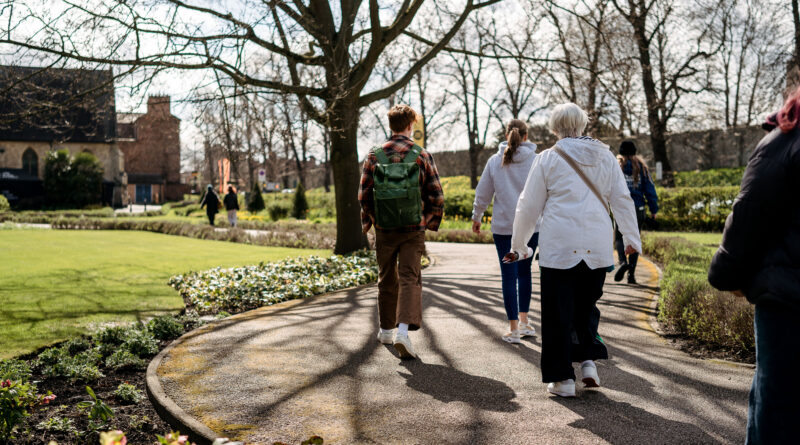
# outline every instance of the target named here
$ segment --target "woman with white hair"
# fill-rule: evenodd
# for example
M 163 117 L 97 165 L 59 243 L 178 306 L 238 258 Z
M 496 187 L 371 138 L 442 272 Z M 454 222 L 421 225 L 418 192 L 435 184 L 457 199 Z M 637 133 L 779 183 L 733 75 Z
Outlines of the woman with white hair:
M 595 304 L 602 295 L 606 272 L 614 263 L 612 250 L 614 230 L 609 213 L 610 205 L 626 246 L 626 253 L 641 252 L 641 244 L 633 201 L 616 159 L 607 145 L 582 134 L 588 122 L 587 113 L 575 104 L 567 103 L 556 106 L 549 120 L 549 128 L 559 139 L 555 146 L 543 152 L 535 159 L 516 208 L 510 252 L 503 259 L 508 262 L 529 258 L 533 253 L 527 246 L 541 214 L 539 254 L 541 289 L 541 331 L 542 343 L 541 366 L 543 382 L 548 383 L 548 392 L 564 397 L 575 397 L 575 374 L 572 363 L 581 362 L 582 380 L 587 387 L 599 387 L 600 381 L 594 361 L 608 358 L 608 352 L 598 332 L 600 313 Z

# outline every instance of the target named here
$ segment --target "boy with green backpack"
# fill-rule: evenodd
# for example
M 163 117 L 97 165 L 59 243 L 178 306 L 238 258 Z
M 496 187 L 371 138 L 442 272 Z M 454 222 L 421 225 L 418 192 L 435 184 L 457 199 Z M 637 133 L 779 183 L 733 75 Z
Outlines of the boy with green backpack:
M 411 137 L 412 127 L 418 116 L 412 108 L 406 105 L 395 105 L 388 112 L 389 124 L 393 134 L 385 144 L 370 151 L 364 163 L 359 194 L 362 218 L 362 229 L 366 234 L 373 225 L 376 230 L 376 250 L 379 269 L 378 296 L 378 305 L 380 324 L 378 339 L 382 344 L 393 344 L 402 358 L 417 358 L 407 332 L 421 328 L 422 309 L 421 294 L 422 289 L 420 260 L 424 251 L 425 230 L 437 231 L 443 215 L 444 197 L 438 173 L 432 155 L 414 143 Z M 394 331 L 396 326 L 398 330 L 395 338 Z

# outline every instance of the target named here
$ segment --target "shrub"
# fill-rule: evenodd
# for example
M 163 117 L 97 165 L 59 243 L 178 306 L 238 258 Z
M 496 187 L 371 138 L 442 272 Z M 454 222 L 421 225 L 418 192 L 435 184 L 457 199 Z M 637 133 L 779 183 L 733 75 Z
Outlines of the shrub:
M 70 355 L 74 355 L 88 350 L 92 347 L 92 343 L 88 338 L 79 337 L 68 341 L 62 346 Z
M 106 423 L 114 417 L 114 410 L 111 408 L 96 396 L 95 392 L 88 385 L 86 388 L 87 393 L 90 397 L 91 400 L 79 402 L 77 405 L 78 409 L 86 412 L 89 419 L 93 421 L 98 421 Z
M 698 188 L 682 188 L 662 189 L 658 190 L 660 208 L 658 221 L 660 230 L 683 231 L 722 231 L 726 219 L 732 210 L 733 203 L 739 192 L 739 187 L 702 187 Z
M 137 330 L 135 329 L 130 331 L 122 346 L 126 350 L 132 354 L 141 358 L 151 357 L 157 353 L 159 349 L 159 343 L 153 335 L 152 333 L 146 330 Z
M 658 318 L 667 328 L 703 343 L 718 348 L 726 348 L 742 356 L 750 355 L 755 347 L 753 325 L 754 307 L 746 301 L 731 294 L 713 289 L 707 281 L 706 277 L 714 249 L 681 238 L 646 235 L 643 240 L 644 252 L 652 257 L 664 267 L 664 272 L 658 306 Z
M 307 215 L 309 207 L 304 187 L 302 183 L 299 183 L 295 191 L 294 195 L 292 211 L 292 216 L 297 219 L 305 219 Z
M 139 402 L 145 398 L 142 392 L 135 387 L 137 386 L 127 383 L 121 383 L 117 388 L 114 393 L 115 398 L 124 404 L 135 404 Z
M 102 167 L 96 157 L 89 153 L 83 152 L 70 157 L 68 150 L 64 149 L 48 153 L 45 162 L 44 187 L 46 196 L 51 205 L 81 208 L 91 204 L 96 204 L 101 201 L 103 172 Z
M 261 211 L 265 209 L 265 205 L 263 197 L 261 193 L 260 187 L 258 182 L 254 182 L 247 200 L 246 207 L 248 211 L 252 213 L 256 213 Z
M 348 256 L 335 255 L 328 258 L 312 256 L 305 258 L 291 258 L 278 262 L 228 269 L 215 268 L 208 271 L 175 276 L 170 279 L 169 284 L 180 292 L 188 309 L 203 314 L 213 314 L 223 311 L 235 313 L 291 299 L 301 298 L 377 281 L 377 264 L 373 252 L 362 251 Z
M 10 210 L 10 206 L 9 202 L 5 196 L 1 194 L 0 195 L 0 212 L 4 212 Z
M 702 171 L 698 171 L 676 172 L 674 176 L 676 187 L 687 187 L 740 186 L 745 168 L 746 167 L 738 167 L 736 168 L 721 168 Z
M 50 348 L 44 351 L 40 354 L 35 362 L 35 366 L 44 375 L 48 377 L 60 377 L 67 378 L 73 382 L 78 381 L 90 382 L 98 379 L 104 376 L 97 367 L 102 357 L 99 349 L 95 348 L 84 351 L 73 355 L 69 351 L 67 344 L 66 346 Z
M 129 369 L 132 370 L 144 370 L 147 366 L 147 362 L 144 360 L 133 354 L 129 350 L 121 349 L 116 351 L 106 358 L 105 363 L 105 367 L 117 370 Z
M 183 324 L 178 321 L 175 317 L 168 315 L 162 315 L 164 316 L 159 316 L 152 319 L 147 323 L 147 327 L 156 339 L 164 341 L 176 338 L 183 334 L 184 330 Z
M 275 204 L 270 205 L 269 210 L 270 217 L 273 221 L 277 221 L 285 218 L 289 215 L 289 208 L 281 204 Z
M 0 381 L 8 380 L 25 382 L 29 381 L 32 373 L 31 368 L 26 361 L 15 359 L 8 359 L 4 360 L 0 360 Z

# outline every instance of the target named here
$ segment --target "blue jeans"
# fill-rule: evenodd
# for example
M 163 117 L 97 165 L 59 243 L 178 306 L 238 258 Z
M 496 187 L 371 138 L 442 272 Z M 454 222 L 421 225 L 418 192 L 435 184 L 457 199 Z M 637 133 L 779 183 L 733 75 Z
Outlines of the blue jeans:
M 502 282 L 502 289 L 505 308 L 508 320 L 518 320 L 519 312 L 527 313 L 529 311 L 532 289 L 531 267 L 533 258 L 528 259 L 508 264 L 503 263 L 502 258 L 511 250 L 511 235 L 503 235 L 493 234 L 494 241 L 500 262 Z M 539 233 L 535 233 L 528 242 L 528 246 L 532 248 L 535 252 L 538 245 Z
M 800 337 L 797 333 L 797 327 L 800 320 L 800 312 L 788 305 L 772 301 L 764 301 L 756 304 L 755 311 L 756 355 L 756 369 L 750 393 L 746 445 L 796 443 L 797 437 L 796 428 L 792 427 L 800 416 L 800 388 L 797 384 L 797 373 L 800 368 Z

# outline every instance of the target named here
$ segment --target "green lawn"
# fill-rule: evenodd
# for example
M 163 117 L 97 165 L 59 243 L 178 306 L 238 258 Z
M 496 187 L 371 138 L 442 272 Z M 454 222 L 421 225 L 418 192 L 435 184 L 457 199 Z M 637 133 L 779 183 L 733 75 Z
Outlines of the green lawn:
M 701 244 L 708 247 L 718 247 L 722 239 L 722 234 L 720 233 L 683 232 L 646 232 L 650 235 L 664 237 L 681 237 L 693 242 Z
M 15 230 L 0 230 L 0 358 L 12 357 L 85 332 L 101 323 L 138 320 L 162 312 L 176 312 L 182 308 L 181 297 L 165 283 L 171 275 L 218 266 L 229 267 L 278 260 L 286 257 L 315 254 L 328 256 L 330 251 L 264 247 L 226 242 L 201 240 L 146 232 L 124 231 Z

